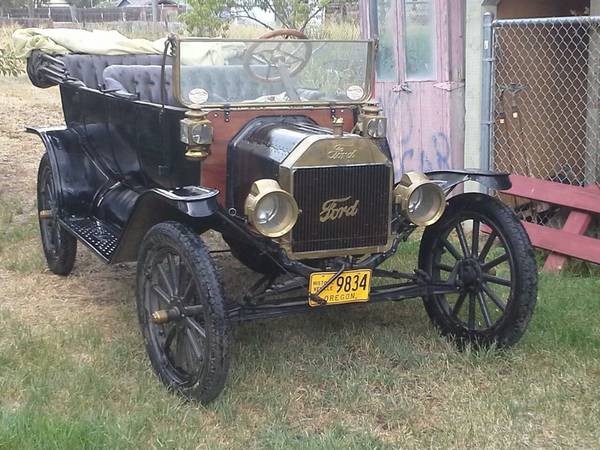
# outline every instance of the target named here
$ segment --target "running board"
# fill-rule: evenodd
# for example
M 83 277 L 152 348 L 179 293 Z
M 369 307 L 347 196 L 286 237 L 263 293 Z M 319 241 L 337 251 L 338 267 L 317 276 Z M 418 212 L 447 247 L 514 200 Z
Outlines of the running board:
M 106 262 L 110 262 L 117 248 L 120 236 L 118 231 L 113 227 L 93 217 L 72 217 L 60 221 L 62 225 L 70 232 Z

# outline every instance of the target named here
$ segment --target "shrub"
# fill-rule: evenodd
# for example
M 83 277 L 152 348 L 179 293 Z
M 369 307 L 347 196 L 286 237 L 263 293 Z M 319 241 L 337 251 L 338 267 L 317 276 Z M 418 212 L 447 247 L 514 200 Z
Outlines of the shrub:
M 24 61 L 16 57 L 12 37 L 13 32 L 19 27 L 16 26 L 4 26 L 0 28 L 0 75 L 5 76 L 17 76 L 24 72 Z

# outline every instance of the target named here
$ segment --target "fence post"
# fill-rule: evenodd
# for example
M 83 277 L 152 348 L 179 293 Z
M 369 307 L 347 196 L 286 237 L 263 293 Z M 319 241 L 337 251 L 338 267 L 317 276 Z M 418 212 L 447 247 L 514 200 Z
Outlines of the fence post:
M 488 11 L 483 18 L 483 40 L 482 79 L 481 120 L 481 124 L 480 165 L 482 169 L 493 169 L 492 150 L 493 102 L 493 68 L 494 58 L 493 25 L 494 15 Z
M 588 90 L 586 102 L 586 136 L 585 140 L 586 146 L 584 159 L 585 163 L 584 184 L 596 184 L 600 183 L 600 146 L 598 142 L 598 131 L 600 127 L 600 80 L 599 82 L 600 69 L 598 66 L 600 59 L 600 31 L 598 23 L 591 23 L 589 31 L 588 70 L 587 69 Z
M 155 24 L 158 20 L 158 0 L 152 0 L 152 20 Z
M 72 23 L 78 23 L 78 8 L 74 5 L 69 5 L 69 9 Z

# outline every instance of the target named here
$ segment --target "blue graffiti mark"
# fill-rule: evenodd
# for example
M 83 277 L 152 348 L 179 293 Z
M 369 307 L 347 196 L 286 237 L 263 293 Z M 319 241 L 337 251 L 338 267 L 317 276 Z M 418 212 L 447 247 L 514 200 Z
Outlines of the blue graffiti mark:
M 400 115 L 390 114 L 390 118 L 395 118 L 402 123 L 397 124 L 391 119 L 387 129 L 399 130 L 399 146 L 398 150 L 405 149 L 401 152 L 395 153 L 394 161 L 396 169 L 395 174 L 397 179 L 404 172 L 410 170 L 417 170 L 423 172 L 434 170 L 443 170 L 452 168 L 452 150 L 449 137 L 442 131 L 435 132 L 430 136 L 429 143 L 425 143 L 422 148 L 413 145 L 420 137 L 420 133 L 416 130 L 417 120 L 408 102 L 400 102 L 398 98 L 394 97 L 400 104 L 392 106 L 391 111 L 395 111 L 398 106 L 400 110 Z
M 417 170 L 422 172 L 430 170 L 433 170 L 433 166 L 427 155 L 426 151 L 411 148 L 404 150 L 402 157 L 402 171 L 404 171 L 406 165 L 410 166 L 410 169 Z
M 409 112 L 403 115 L 404 119 L 403 123 L 401 128 L 403 132 L 401 137 L 400 142 L 402 146 L 407 145 L 410 141 L 412 137 L 413 131 L 413 115 Z
M 401 174 L 407 170 L 417 170 L 423 172 L 434 170 L 442 170 L 451 168 L 451 147 L 450 142 L 446 134 L 440 131 L 432 135 L 431 140 L 431 149 L 423 149 L 409 148 L 403 151 L 400 162 Z
M 405 173 L 405 160 L 411 160 L 414 156 L 414 154 L 415 150 L 411 148 L 404 151 L 401 156 L 400 167 L 401 173 Z
M 451 162 L 450 160 L 451 156 L 451 145 L 447 135 L 442 132 L 438 132 L 432 136 L 433 149 L 434 149 L 436 155 L 437 169 L 442 170 L 450 168 Z
M 408 102 L 404 102 L 400 101 L 400 97 L 397 97 L 400 105 L 400 116 L 402 119 L 402 126 L 400 127 L 401 133 L 400 139 L 400 143 L 402 147 L 408 145 L 411 140 L 413 132 L 414 125 L 414 121 L 413 112 L 410 108 Z

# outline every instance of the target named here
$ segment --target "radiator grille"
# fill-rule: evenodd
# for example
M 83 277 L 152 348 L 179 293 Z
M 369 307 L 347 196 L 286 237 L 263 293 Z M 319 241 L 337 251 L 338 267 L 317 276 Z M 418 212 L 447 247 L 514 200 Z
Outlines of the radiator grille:
M 371 165 L 341 166 L 296 169 L 293 176 L 294 194 L 301 213 L 292 233 L 292 252 L 306 252 L 357 248 L 385 245 L 388 239 L 389 227 L 389 195 L 391 170 L 388 165 Z M 333 199 L 340 199 L 336 206 L 352 206 L 358 201 L 355 215 L 351 216 L 344 214 L 340 218 L 321 222 L 320 216 L 324 202 Z

